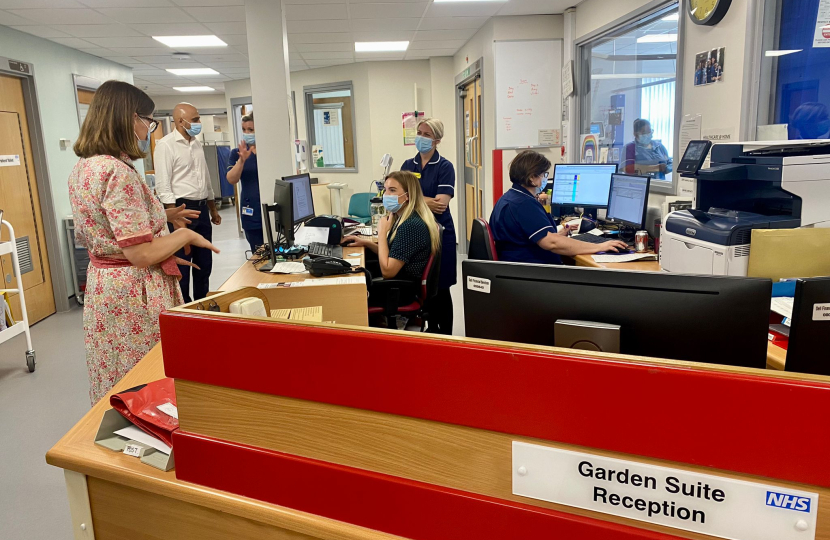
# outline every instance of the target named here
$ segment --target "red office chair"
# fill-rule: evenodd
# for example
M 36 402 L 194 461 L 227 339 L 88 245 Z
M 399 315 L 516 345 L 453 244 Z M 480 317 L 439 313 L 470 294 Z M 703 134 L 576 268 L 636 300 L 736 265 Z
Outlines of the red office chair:
M 380 306 L 369 306 L 368 311 L 370 319 L 370 326 L 376 326 L 377 320 L 380 316 L 386 316 L 388 320 L 404 314 L 411 319 L 418 319 L 422 333 L 430 316 L 426 309 L 427 301 L 437 295 L 441 264 L 441 247 L 440 242 L 438 249 L 430 257 L 424 270 L 420 281 L 401 279 L 373 279 L 371 285 L 371 294 L 375 302 L 380 303 Z M 438 224 L 439 238 L 443 238 L 444 227 Z
M 498 257 L 494 239 L 491 230 L 487 221 L 481 218 L 475 218 L 471 227 L 470 245 L 468 259 L 497 261 Z

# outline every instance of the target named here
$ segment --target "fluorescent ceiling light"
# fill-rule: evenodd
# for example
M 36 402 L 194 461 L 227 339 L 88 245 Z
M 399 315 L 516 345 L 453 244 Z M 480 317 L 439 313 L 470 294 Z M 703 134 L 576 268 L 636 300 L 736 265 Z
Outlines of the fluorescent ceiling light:
M 679 13 L 674 13 L 662 18 L 662 21 L 679 21 Z
M 439 3 L 460 2 L 470 2 L 479 1 L 477 2 L 486 1 L 507 1 L 505 0 L 434 0 L 435 3 Z
M 804 49 L 799 49 L 797 50 L 771 50 L 765 51 L 765 57 L 778 57 L 795 53 L 802 52 Z
M 189 86 L 185 87 L 174 87 L 174 90 L 181 92 L 210 92 L 215 90 L 214 88 L 207 86 Z
M 224 47 L 228 44 L 214 35 L 204 35 L 200 36 L 153 36 L 154 39 L 172 48 L 187 47 Z
M 209 68 L 186 68 L 182 69 L 166 69 L 166 71 L 175 75 L 184 76 L 206 75 L 210 75 L 219 74 L 216 70 Z
M 660 43 L 677 42 L 677 34 L 650 34 L 637 38 L 637 43 Z
M 399 51 L 406 51 L 410 41 L 390 41 L 388 42 L 355 42 L 355 52 L 376 52 Z

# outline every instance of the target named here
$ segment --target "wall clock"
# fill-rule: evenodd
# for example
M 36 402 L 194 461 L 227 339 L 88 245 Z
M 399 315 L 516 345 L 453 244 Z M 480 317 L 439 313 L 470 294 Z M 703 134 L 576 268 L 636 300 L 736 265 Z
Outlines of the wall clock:
M 731 5 L 731 0 L 690 0 L 688 6 L 689 18 L 698 25 L 713 26 L 719 23 L 727 13 Z

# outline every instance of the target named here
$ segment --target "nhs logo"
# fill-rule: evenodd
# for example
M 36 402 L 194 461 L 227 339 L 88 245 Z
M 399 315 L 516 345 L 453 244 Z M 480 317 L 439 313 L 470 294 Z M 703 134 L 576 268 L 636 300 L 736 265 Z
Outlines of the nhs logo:
M 811 501 L 809 497 L 803 497 L 781 493 L 767 491 L 766 498 L 766 505 L 776 507 L 809 513 Z

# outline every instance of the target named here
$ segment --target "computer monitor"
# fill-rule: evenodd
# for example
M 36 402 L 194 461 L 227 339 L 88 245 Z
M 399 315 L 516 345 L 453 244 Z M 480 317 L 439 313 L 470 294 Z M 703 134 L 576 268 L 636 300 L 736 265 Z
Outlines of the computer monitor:
M 295 200 L 295 186 L 288 182 L 280 180 L 275 180 L 275 190 L 274 199 L 279 211 L 279 219 L 276 225 L 278 230 L 282 237 L 277 243 L 289 246 L 293 245 L 294 235 L 294 226 L 295 220 L 294 216 Z
M 639 230 L 644 228 L 646 217 L 650 178 L 645 176 L 636 176 L 620 174 L 612 174 L 610 193 L 606 215 L 606 220 L 629 226 Z
M 551 205 L 577 207 L 606 208 L 608 203 L 612 175 L 617 172 L 617 164 L 557 164 L 554 169 Z
M 624 354 L 751 367 L 764 369 L 766 364 L 768 327 L 772 282 L 767 279 L 720 276 L 699 276 L 487 261 L 466 260 L 462 263 L 463 283 L 473 284 L 463 289 L 466 336 L 471 337 L 553 346 L 555 342 L 555 322 L 561 320 L 576 320 L 620 326 L 620 352 Z
M 827 329 L 830 325 L 830 277 L 798 279 L 796 285 L 785 367 L 786 371 L 826 375 L 830 375 L 830 359 L 827 354 Z
M 291 184 L 294 190 L 293 207 L 293 212 L 294 224 L 300 224 L 315 216 L 311 186 L 309 174 L 303 174 L 283 177 L 282 180 Z

